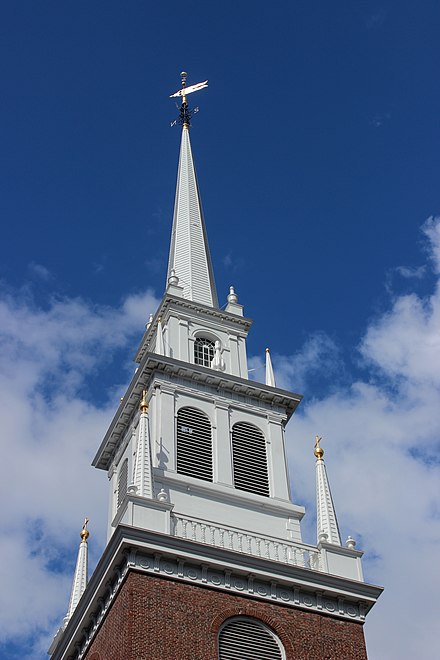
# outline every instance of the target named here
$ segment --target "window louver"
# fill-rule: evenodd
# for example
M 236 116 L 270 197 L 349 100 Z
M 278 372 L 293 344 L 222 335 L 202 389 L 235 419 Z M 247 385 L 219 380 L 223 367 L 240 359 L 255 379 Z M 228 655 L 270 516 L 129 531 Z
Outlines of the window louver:
M 262 432 L 256 427 L 247 423 L 241 422 L 234 425 L 232 431 L 233 464 L 234 482 L 234 486 L 238 489 L 269 497 L 269 488 L 267 464 L 266 445 L 265 438 Z
M 211 363 L 214 357 L 215 342 L 203 337 L 196 337 L 194 344 L 194 363 L 207 367 L 211 367 Z
M 124 497 L 127 491 L 128 483 L 128 459 L 125 459 L 121 467 L 118 478 L 117 503 L 118 509 L 121 504 Z
M 177 418 L 177 472 L 181 474 L 208 481 L 212 481 L 212 450 L 211 425 L 207 416 L 199 410 L 191 408 L 183 408 L 178 411 Z
M 219 660 L 282 660 L 285 656 L 281 649 L 281 645 L 273 633 L 265 626 L 261 623 L 250 619 L 238 618 L 225 624 L 220 631 L 219 638 Z

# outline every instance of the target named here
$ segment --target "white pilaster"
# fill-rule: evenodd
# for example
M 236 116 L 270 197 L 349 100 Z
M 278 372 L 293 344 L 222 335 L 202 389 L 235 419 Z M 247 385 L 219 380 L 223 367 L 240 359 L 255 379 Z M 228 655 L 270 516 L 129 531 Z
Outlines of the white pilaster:
M 159 317 L 157 325 L 155 352 L 156 353 L 160 355 L 165 355 L 164 347 L 163 334 L 161 319 Z

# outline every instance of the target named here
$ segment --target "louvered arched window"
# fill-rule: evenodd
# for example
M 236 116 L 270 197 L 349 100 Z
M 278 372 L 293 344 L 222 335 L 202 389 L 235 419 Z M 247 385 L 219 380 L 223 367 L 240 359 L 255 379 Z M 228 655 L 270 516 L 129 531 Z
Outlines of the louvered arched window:
M 181 474 L 193 477 L 207 481 L 213 481 L 211 424 L 209 419 L 202 411 L 188 407 L 184 407 L 179 410 L 177 414 L 177 472 Z
M 219 660 L 285 660 L 285 655 L 283 647 L 279 639 L 271 629 L 261 622 L 255 619 L 244 617 L 235 617 L 225 622 L 220 629 L 218 642 L 219 650 Z
M 207 338 L 203 337 L 196 337 L 194 344 L 194 360 L 195 364 L 201 365 L 207 367 L 211 367 L 211 364 L 214 357 L 215 342 Z
M 117 496 L 117 507 L 119 508 L 127 491 L 128 483 L 128 459 L 125 459 L 121 466 L 118 477 Z
M 234 425 L 232 429 L 232 441 L 233 463 L 234 486 L 238 489 L 265 496 L 269 496 L 269 487 L 267 461 L 266 446 L 265 438 L 260 429 L 253 425 L 245 422 L 239 422 Z

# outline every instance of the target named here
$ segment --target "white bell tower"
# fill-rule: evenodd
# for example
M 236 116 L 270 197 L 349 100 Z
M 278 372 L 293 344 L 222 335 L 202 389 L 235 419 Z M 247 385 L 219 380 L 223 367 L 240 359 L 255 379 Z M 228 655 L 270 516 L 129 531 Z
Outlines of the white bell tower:
M 94 461 L 95 466 L 109 471 L 111 487 L 109 525 L 109 538 L 119 523 L 180 534 L 194 533 L 200 538 L 208 533 L 219 543 L 225 534 L 246 537 L 256 550 L 259 535 L 280 541 L 301 541 L 300 522 L 305 509 L 291 503 L 284 443 L 284 427 L 303 397 L 276 388 L 269 354 L 268 386 L 248 380 L 246 338 L 252 322 L 245 315 L 232 286 L 224 309 L 219 308 L 199 190 L 190 141 L 190 112 L 182 94 L 181 124 L 182 131 L 166 291 L 160 306 L 147 328 L 135 358 L 139 367 Z M 133 485 L 140 466 L 151 460 L 149 484 L 137 489 Z M 148 453 L 150 458 L 139 458 L 139 452 Z M 143 394 L 143 413 L 138 409 Z

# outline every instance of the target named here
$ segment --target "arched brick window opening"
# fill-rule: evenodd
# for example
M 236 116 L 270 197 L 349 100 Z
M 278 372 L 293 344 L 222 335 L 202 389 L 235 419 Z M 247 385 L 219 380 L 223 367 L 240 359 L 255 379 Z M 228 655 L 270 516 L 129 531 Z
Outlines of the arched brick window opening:
M 234 485 L 237 489 L 265 496 L 269 496 L 269 486 L 267 462 L 266 443 L 265 438 L 260 429 L 253 425 L 245 422 L 235 423 L 232 429 L 232 444 Z
M 181 474 L 208 481 L 213 481 L 212 446 L 212 441 L 211 424 L 209 418 L 204 413 L 197 409 L 189 407 L 184 407 L 179 410 L 177 414 L 177 431 L 176 435 L 177 441 L 176 451 L 177 457 L 177 472 Z
M 219 631 L 218 642 L 218 648 L 219 660 L 285 660 L 285 654 L 281 642 L 275 633 L 267 626 L 260 621 L 249 617 L 235 617 L 226 621 L 221 627 Z

